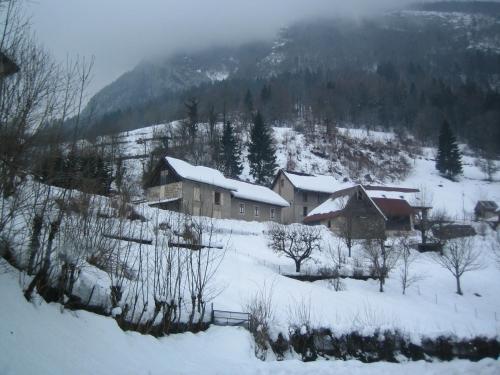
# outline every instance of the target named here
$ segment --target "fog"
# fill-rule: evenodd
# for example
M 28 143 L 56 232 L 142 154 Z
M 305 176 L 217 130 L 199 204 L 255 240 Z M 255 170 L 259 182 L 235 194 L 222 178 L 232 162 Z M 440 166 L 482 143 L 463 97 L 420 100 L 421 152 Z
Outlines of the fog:
M 323 16 L 363 17 L 408 3 L 407 0 L 147 0 L 140 1 L 119 0 L 40 0 L 28 3 L 28 12 L 31 16 L 33 26 L 40 41 L 61 62 L 68 57 L 83 56 L 95 56 L 95 63 L 90 93 L 94 93 L 134 66 L 143 59 L 168 55 L 179 50 L 187 51 L 215 45 L 237 44 L 254 40 L 272 38 L 280 28 L 300 19 Z

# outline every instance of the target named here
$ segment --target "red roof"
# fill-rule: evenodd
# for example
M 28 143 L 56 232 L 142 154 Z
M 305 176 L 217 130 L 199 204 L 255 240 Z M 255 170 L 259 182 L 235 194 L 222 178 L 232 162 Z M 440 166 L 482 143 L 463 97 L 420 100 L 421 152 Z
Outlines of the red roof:
M 414 210 L 409 204 L 406 200 L 399 199 L 383 198 L 371 198 L 374 202 L 381 210 L 386 216 L 407 216 L 413 214 Z

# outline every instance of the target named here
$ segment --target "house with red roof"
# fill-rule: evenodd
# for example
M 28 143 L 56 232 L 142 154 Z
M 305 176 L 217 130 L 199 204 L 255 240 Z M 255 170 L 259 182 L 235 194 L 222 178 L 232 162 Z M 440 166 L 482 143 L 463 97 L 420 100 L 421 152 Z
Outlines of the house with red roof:
M 415 217 L 422 208 L 418 201 L 419 189 L 383 186 L 361 185 L 357 185 L 334 192 L 328 200 L 316 208 L 304 219 L 304 223 L 312 225 L 323 224 L 338 234 L 349 232 L 350 238 L 357 239 L 382 238 L 391 233 L 400 232 L 406 232 L 414 230 Z

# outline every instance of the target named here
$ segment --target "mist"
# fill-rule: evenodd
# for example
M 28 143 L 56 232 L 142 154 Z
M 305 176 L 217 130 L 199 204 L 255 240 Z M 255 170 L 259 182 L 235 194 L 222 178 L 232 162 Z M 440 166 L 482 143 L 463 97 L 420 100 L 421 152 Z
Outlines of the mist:
M 89 88 L 89 94 L 93 94 L 144 59 L 169 56 L 179 50 L 189 51 L 216 45 L 233 45 L 251 41 L 273 38 L 280 28 L 298 20 L 315 17 L 364 17 L 393 8 L 403 6 L 410 2 L 406 0 L 272 0 L 208 0 L 146 0 L 141 2 L 126 0 L 44 0 L 27 4 L 38 40 L 50 51 L 58 61 L 65 61 L 67 57 L 83 56 L 95 58 L 92 83 Z

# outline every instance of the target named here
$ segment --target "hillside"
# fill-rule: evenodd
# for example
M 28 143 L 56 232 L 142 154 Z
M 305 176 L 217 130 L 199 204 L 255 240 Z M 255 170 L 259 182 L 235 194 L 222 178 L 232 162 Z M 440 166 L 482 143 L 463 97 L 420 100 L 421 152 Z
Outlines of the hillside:
M 63 34 L 57 28 L 61 21 L 76 27 L 71 10 L 83 18 L 86 32 L 96 32 L 91 48 L 113 44 L 100 56 L 115 54 L 126 44 L 135 55 L 157 46 L 156 60 L 148 58 L 94 96 L 84 110 L 85 90 L 92 76 L 93 58 L 60 63 L 37 41 L 22 0 L 0 0 L 0 26 L 3 30 L 0 57 L 0 375 L 57 374 L 97 375 L 198 374 L 496 374 L 500 373 L 500 122 L 500 1 L 425 1 L 401 8 L 402 0 L 352 2 L 344 8 L 336 0 L 323 5 L 333 13 L 319 11 L 319 4 L 266 3 L 234 1 L 234 12 L 212 5 L 213 19 L 189 2 L 140 4 L 117 1 L 95 6 L 69 3 L 50 16 L 51 30 L 82 48 L 87 33 Z M 263 32 L 266 21 L 277 26 L 277 19 L 294 19 L 269 40 L 223 46 L 209 44 L 218 29 L 231 34 L 227 21 L 251 35 L 240 22 L 243 15 Z M 361 6 L 364 18 L 308 18 L 290 13 L 307 10 L 307 14 L 339 14 Z M 161 46 L 176 41 L 182 47 L 176 54 L 160 57 Z M 182 35 L 176 24 L 205 34 L 201 40 Z M 172 37 L 155 42 L 151 33 L 174 29 Z M 171 21 L 157 25 L 151 16 L 164 16 L 167 11 Z
M 82 115 L 87 135 L 109 134 L 138 128 L 147 123 L 162 123 L 185 117 L 184 103 L 193 97 L 200 101 L 199 115 L 205 122 L 212 105 L 220 118 L 224 111 L 229 119 L 237 121 L 255 109 L 261 110 L 268 121 L 277 124 L 300 120 L 332 123 L 342 126 L 353 123 L 358 127 L 393 129 L 403 129 L 412 133 L 421 141 L 432 144 L 437 136 L 436 129 L 446 117 L 463 141 L 482 151 L 498 153 L 498 123 L 500 62 L 499 20 L 496 3 L 470 9 L 453 3 L 443 6 L 439 3 L 397 11 L 356 21 L 345 19 L 326 19 L 303 21 L 285 27 L 269 42 L 257 42 L 237 47 L 216 47 L 190 54 L 182 53 L 161 61 L 144 62 L 93 97 Z
M 392 365 L 381 363 L 369 368 L 358 362 L 319 361 L 310 365 L 297 361 L 305 355 L 289 348 L 279 355 L 269 349 L 264 350 L 243 329 L 212 327 L 202 334 L 175 334 L 159 339 L 121 331 L 120 327 L 148 333 L 157 332 L 159 322 L 170 319 L 176 324 L 207 324 L 212 309 L 247 312 L 259 296 L 268 296 L 272 312 L 267 324 L 270 340 L 293 341 L 295 336 L 328 330 L 335 341 L 353 333 L 368 338 L 394 334 L 418 348 L 444 339 L 470 347 L 467 340 L 498 340 L 500 305 L 494 280 L 500 280 L 494 249 L 498 246 L 497 233 L 474 222 L 478 234 L 468 245 L 480 252 L 481 269 L 464 274 L 462 281 L 464 296 L 456 295 L 453 276 L 437 264 L 433 254 L 413 252 L 412 274 L 419 279 L 402 295 L 399 276 L 402 264 L 398 263 L 390 273 L 383 293 L 378 292 L 378 280 L 352 279 L 354 275 L 368 276 L 370 272 L 361 241 L 354 246 L 352 257 L 347 259 L 342 240 L 321 226 L 321 248 L 304 264 L 301 275 L 317 274 L 334 266 L 331 249 L 343 249 L 340 290 L 330 281 L 303 282 L 286 276 L 295 272 L 293 262 L 270 249 L 267 224 L 191 217 L 150 207 L 145 203 L 128 204 L 119 197 L 108 198 L 44 185 L 27 178 L 15 200 L 2 200 L 7 213 L 15 202 L 24 202 L 4 230 L 6 243 L 10 243 L 7 259 L 19 268 L 28 267 L 36 233 L 33 215 L 43 211 L 40 242 L 51 248 L 54 271 L 73 263 L 78 270 L 70 292 L 56 298 L 53 291 L 43 292 L 44 298 L 65 304 L 68 309 L 87 309 L 107 316 L 97 316 L 85 311 L 72 312 L 57 304 L 45 304 L 35 290 L 31 304 L 23 299 L 21 291 L 28 289 L 33 277 L 3 264 L 2 293 L 10 301 L 0 308 L 2 330 L 18 338 L 14 343 L 4 339 L 0 367 L 12 373 L 29 373 L 37 365 L 48 369 L 55 360 L 61 373 L 76 361 L 79 372 L 86 373 L 89 365 L 98 373 L 106 373 L 110 367 L 136 373 L 161 372 L 170 356 L 183 357 L 210 342 L 210 348 L 184 364 L 182 360 L 175 362 L 181 374 L 208 368 L 208 373 L 228 373 L 243 365 L 248 373 L 283 371 L 294 373 L 345 371 L 448 371 L 493 373 L 498 370 L 498 361 L 431 363 L 420 362 Z M 308 141 L 305 135 L 290 128 L 274 128 L 279 166 L 293 165 L 297 171 L 330 174 L 345 184 L 359 181 L 419 188 L 433 196 L 434 211 L 444 210 L 459 223 L 470 223 L 474 206 L 478 199 L 500 200 L 500 183 L 497 175 L 491 183 L 486 181 L 470 156 L 464 155 L 464 174 L 457 183 L 443 178 L 434 170 L 436 149 L 404 146 L 406 141 L 392 133 L 342 128 L 336 129 L 337 152 L 327 140 Z M 141 175 L 150 153 L 162 139 L 166 129 L 179 127 L 179 121 L 118 134 L 110 144 L 107 138 L 97 140 L 97 148 L 119 144 L 124 153 L 124 179 L 135 193 L 131 200 L 142 201 Z M 199 310 L 187 300 L 197 287 L 189 283 L 189 264 L 193 264 L 193 256 L 208 271 L 203 282 L 203 309 Z M 203 240 L 209 251 L 193 252 L 182 247 L 188 227 L 210 235 Z M 410 161 L 403 174 L 390 174 L 389 165 L 403 157 Z M 27 361 L 15 360 L 20 345 L 31 351 L 37 348 L 38 356 Z M 81 338 L 67 351 L 59 346 L 68 335 Z M 348 357 L 369 361 L 371 354 L 362 352 Z M 364 166 L 348 163 L 363 154 Z M 241 178 L 251 179 L 246 161 Z M 177 276 L 181 283 L 173 291 L 167 292 Z M 403 363 L 409 359 L 407 352 L 394 359 Z M 77 358 L 100 358 L 90 365 Z M 40 343 L 47 337 L 53 337 L 46 346 Z M 175 314 L 169 319 L 168 308 L 174 308 Z M 47 243 L 55 227 L 58 234 Z M 87 355 L 75 358 L 72 353 L 82 353 Z M 261 363 L 254 354 L 267 360 Z M 419 241 L 415 232 L 411 241 Z M 38 340 L 30 339 L 33 331 Z M 397 246 L 397 238 L 389 238 Z

